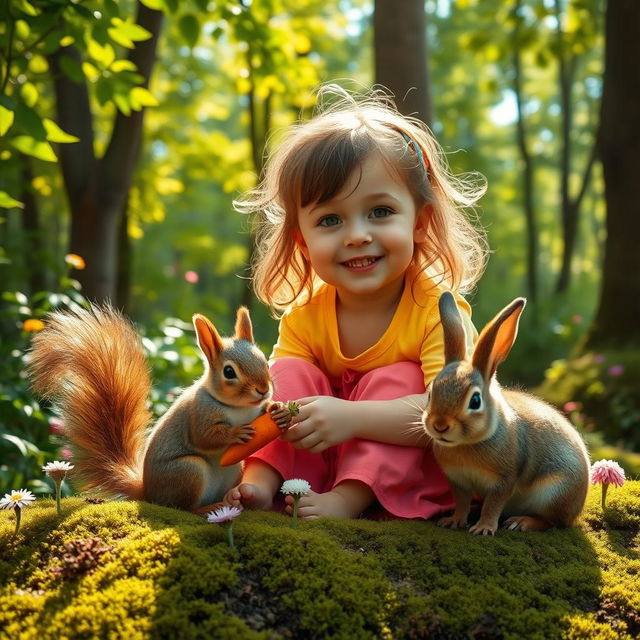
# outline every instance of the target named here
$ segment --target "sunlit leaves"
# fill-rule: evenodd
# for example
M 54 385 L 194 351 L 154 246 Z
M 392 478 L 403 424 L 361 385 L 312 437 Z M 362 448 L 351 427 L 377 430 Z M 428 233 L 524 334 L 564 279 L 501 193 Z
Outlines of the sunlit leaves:
M 24 135 L 20 135 L 10 140 L 10 144 L 18 150 L 23 153 L 48 162 L 57 162 L 57 157 L 50 144 L 45 141 L 39 141 L 30 136 Z
M 4 136 L 13 123 L 14 121 L 15 115 L 13 111 L 8 109 L 1 105 L 0 106 L 0 136 Z
M 46 132 L 46 137 L 48 141 L 58 143 L 72 143 L 80 141 L 76 136 L 71 135 L 62 130 L 53 120 L 46 118 L 43 121 Z
M 153 35 L 147 30 L 131 21 L 124 21 L 119 18 L 113 18 L 111 22 L 112 26 L 107 29 L 108 33 L 112 40 L 125 47 L 131 49 L 135 47 L 135 42 L 147 40 Z
M 5 208 L 11 208 L 15 207 L 22 208 L 25 206 L 24 205 L 10 196 L 5 192 L 0 190 L 0 207 Z

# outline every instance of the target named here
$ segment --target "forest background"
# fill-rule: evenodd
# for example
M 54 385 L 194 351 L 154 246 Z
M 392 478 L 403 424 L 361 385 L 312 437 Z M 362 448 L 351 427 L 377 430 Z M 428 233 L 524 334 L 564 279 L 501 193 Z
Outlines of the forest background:
M 317 86 L 333 81 L 357 92 L 378 83 L 394 93 L 400 111 L 420 117 L 433 128 L 454 173 L 479 172 L 487 178 L 488 190 L 473 215 L 486 230 L 492 252 L 485 275 L 470 299 L 478 328 L 514 296 L 525 295 L 529 300 L 516 346 L 501 372 L 502 382 L 532 386 L 565 411 L 591 442 L 629 466 L 640 447 L 640 254 L 635 247 L 640 222 L 634 198 L 640 167 L 640 130 L 634 114 L 640 113 L 640 9 L 634 0 L 264 0 L 121 0 L 2 0 L 0 12 L 0 332 L 0 490 L 23 485 L 45 493 L 50 489 L 30 472 L 59 453 L 61 427 L 31 395 L 24 372 L 30 337 L 52 307 L 90 300 L 111 300 L 137 321 L 155 376 L 153 410 L 161 414 L 177 390 L 200 374 L 201 366 L 188 320 L 195 311 L 210 316 L 222 332 L 230 332 L 237 305 L 250 306 L 259 344 L 269 354 L 278 324 L 253 296 L 248 281 L 252 244 L 251 220 L 233 211 L 232 200 L 255 185 L 268 152 L 288 123 L 312 117 Z

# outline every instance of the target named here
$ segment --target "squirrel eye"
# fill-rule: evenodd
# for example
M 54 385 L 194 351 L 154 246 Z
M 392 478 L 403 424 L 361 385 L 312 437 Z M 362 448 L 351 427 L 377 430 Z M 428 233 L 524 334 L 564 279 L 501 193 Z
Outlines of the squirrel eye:
M 468 408 L 471 410 L 479 410 L 482 405 L 482 401 L 480 393 L 476 391 L 470 398 Z
M 233 379 L 237 377 L 236 373 L 232 366 L 228 365 L 226 365 L 223 369 L 223 374 L 225 378 L 229 380 Z

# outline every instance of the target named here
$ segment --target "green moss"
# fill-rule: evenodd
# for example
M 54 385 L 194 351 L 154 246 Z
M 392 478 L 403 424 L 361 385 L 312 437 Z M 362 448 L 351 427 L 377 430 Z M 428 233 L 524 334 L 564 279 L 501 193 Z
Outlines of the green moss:
M 94 505 L 77 498 L 63 499 L 63 515 L 58 519 L 52 500 L 40 500 L 24 511 L 21 532 L 14 538 L 12 513 L 0 511 L 0 637 L 15 638 L 241 638 L 465 638 L 470 637 L 606 639 L 636 637 L 640 631 L 640 482 L 629 481 L 623 488 L 610 488 L 605 513 L 601 510 L 599 487 L 592 488 L 579 526 L 569 530 L 532 533 L 500 531 L 495 538 L 475 537 L 463 531 L 441 530 L 431 522 L 413 521 L 372 522 L 325 519 L 303 522 L 293 531 L 288 517 L 273 513 L 246 512 L 234 524 L 236 549 L 228 548 L 223 528 L 186 513 L 142 503 L 112 502 Z M 76 573 L 57 570 L 65 565 L 65 543 L 97 537 L 108 550 L 97 557 L 94 568 Z

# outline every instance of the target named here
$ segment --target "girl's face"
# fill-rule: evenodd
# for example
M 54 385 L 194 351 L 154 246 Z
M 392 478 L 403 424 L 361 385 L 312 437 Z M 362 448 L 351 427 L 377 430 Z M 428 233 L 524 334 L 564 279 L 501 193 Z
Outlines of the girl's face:
M 378 294 L 399 295 L 403 287 L 404 275 L 412 260 L 415 243 L 424 240 L 423 222 L 417 222 L 416 205 L 402 178 L 390 169 L 379 154 L 373 153 L 349 177 L 343 188 L 333 199 L 301 208 L 298 213 L 298 222 L 302 236 L 301 249 L 317 274 L 323 281 L 336 287 L 341 301 Z

